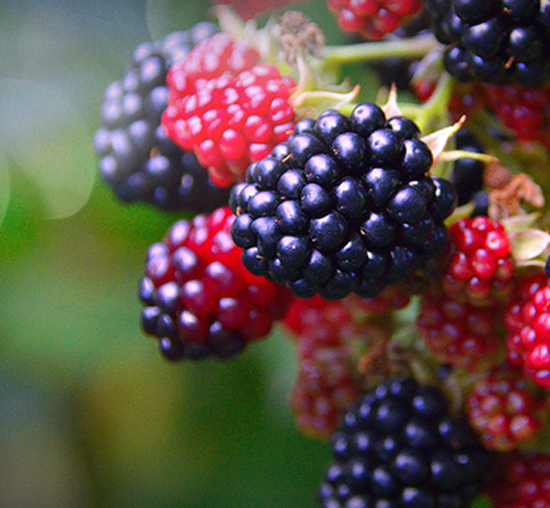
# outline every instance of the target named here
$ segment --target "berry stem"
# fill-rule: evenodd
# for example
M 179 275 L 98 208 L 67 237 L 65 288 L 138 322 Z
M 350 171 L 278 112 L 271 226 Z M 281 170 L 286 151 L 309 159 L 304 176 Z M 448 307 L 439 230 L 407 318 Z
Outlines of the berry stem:
M 329 46 L 325 48 L 325 57 L 322 63 L 323 67 L 329 68 L 341 63 L 362 62 L 383 59 L 393 57 L 403 57 L 410 58 L 421 57 L 425 55 L 435 48 L 439 44 L 432 34 L 428 34 L 412 38 L 395 41 L 369 42 L 351 45 Z

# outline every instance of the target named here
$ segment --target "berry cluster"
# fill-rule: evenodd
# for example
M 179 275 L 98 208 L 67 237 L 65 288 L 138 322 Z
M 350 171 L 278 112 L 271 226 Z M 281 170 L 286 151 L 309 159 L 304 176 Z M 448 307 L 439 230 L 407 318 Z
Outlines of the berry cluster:
M 419 138 L 419 130 L 413 122 L 404 117 L 387 118 L 377 105 L 366 103 L 356 106 L 349 118 L 330 109 L 314 120 L 301 120 L 286 143 L 278 144 L 269 157 L 248 167 L 247 182 L 233 187 L 230 204 L 237 217 L 232 230 L 234 242 L 243 248 L 243 263 L 253 273 L 287 285 L 295 295 L 307 298 L 319 293 L 326 299 L 341 299 L 352 292 L 366 298 L 377 296 L 385 286 L 405 279 L 428 260 L 440 255 L 448 239 L 443 221 L 454 209 L 456 196 L 453 186 L 446 180 L 428 175 L 433 161 L 431 150 Z
M 227 34 L 220 33 L 202 42 L 182 61 L 172 67 L 168 76 L 168 84 L 170 91 L 167 108 L 163 115 L 163 125 L 172 139 L 185 149 L 192 149 L 202 165 L 208 168 L 211 177 L 219 186 L 226 186 L 241 179 L 248 165 L 265 157 L 277 143 L 286 140 L 294 125 L 294 110 L 289 101 L 290 92 L 296 85 L 291 78 L 282 76 L 276 66 L 260 62 L 260 54 L 246 42 L 234 42 Z
M 322 507 L 415 506 L 421 507 L 466 506 L 479 491 L 482 474 L 488 458 L 468 424 L 462 419 L 450 417 L 445 399 L 440 391 L 432 387 L 421 387 L 411 379 L 396 378 L 381 384 L 372 392 L 362 398 L 346 416 L 342 427 L 334 436 L 332 443 L 335 462 L 327 470 L 325 481 L 320 488 L 319 495 Z
M 507 338 L 508 354 L 509 361 L 514 365 L 520 366 L 528 376 L 535 380 L 539 384 L 550 389 L 550 331 L 549 327 L 550 321 L 550 286 L 547 277 L 543 274 L 537 273 L 524 277 L 520 283 L 514 300 L 507 309 L 505 320 L 509 333 Z
M 163 241 L 150 247 L 146 260 L 146 273 L 140 284 L 140 297 L 145 306 L 142 315 L 143 330 L 158 338 L 161 352 L 167 359 L 176 361 L 184 358 L 196 360 L 212 356 L 228 358 L 242 351 L 249 342 L 257 340 L 269 334 L 273 321 L 283 317 L 289 302 L 285 288 L 268 282 L 247 272 L 239 263 L 240 249 L 233 244 L 230 237 L 230 228 L 234 218 L 228 208 L 224 206 L 208 216 L 199 215 L 192 221 L 178 221 L 171 227 Z
M 427 0 L 427 8 L 432 14 L 433 31 L 440 42 L 448 45 L 444 58 L 446 69 L 459 80 L 464 81 L 472 80 L 500 84 L 516 83 L 523 86 L 536 87 L 543 85 L 550 77 L 550 64 L 546 57 L 550 44 L 550 12 L 546 3 L 535 0 L 492 0 L 484 2 L 480 1 L 446 0 Z
M 334 432 L 345 412 L 358 398 L 360 389 L 357 377 L 353 375 L 352 350 L 355 342 L 359 341 L 362 331 L 349 309 L 341 302 L 327 302 L 319 296 L 306 300 L 296 298 L 285 319 L 285 324 L 293 334 L 296 344 L 299 366 L 298 376 L 294 388 L 290 405 L 296 416 L 296 423 L 306 434 L 328 437 Z
M 534 183 L 541 174 L 550 174 L 549 140 L 550 96 L 546 83 L 550 75 L 550 3 L 536 0 L 426 0 L 432 29 L 423 14 L 405 27 L 404 20 L 421 9 L 420 0 L 328 0 L 341 28 L 380 42 L 323 47 L 325 37 L 317 25 L 296 12 L 255 31 L 228 8 L 217 9 L 222 31 L 209 23 L 169 35 L 162 42 L 139 45 L 123 78 L 106 88 L 101 125 L 95 137 L 101 175 L 123 201 L 145 201 L 167 210 L 185 210 L 161 241 L 148 248 L 140 291 L 143 330 L 157 340 L 161 354 L 170 361 L 234 358 L 250 343 L 267 337 L 278 321 L 294 344 L 299 372 L 289 402 L 299 428 L 311 437 L 332 437 L 333 460 L 319 491 L 319 505 L 326 508 L 467 508 L 479 493 L 487 495 L 501 508 L 544 508 L 550 499 L 547 426 L 550 379 L 550 242 L 548 213 L 535 214 L 548 182 Z M 394 87 L 383 107 L 356 97 L 374 84 L 373 68 L 388 88 L 395 80 L 416 102 L 400 106 Z M 286 1 L 215 0 L 232 6 L 245 21 L 284 5 Z M 491 483 L 485 472 L 498 469 L 508 485 Z M 462 132 L 463 114 L 472 117 Z
M 469 421 L 478 432 L 485 446 L 493 450 L 506 451 L 517 448 L 518 444 L 530 439 L 541 429 L 544 423 L 542 416 L 543 405 L 541 399 L 520 371 L 504 370 L 496 370 L 475 384 L 466 401 L 466 410 Z
M 514 272 L 514 266 L 510 251 L 510 242 L 503 226 L 498 222 L 486 217 L 481 216 L 461 220 L 452 225 L 450 229 L 452 251 L 450 263 L 442 275 L 442 285 L 443 291 L 454 299 L 479 307 L 490 306 L 500 302 L 505 302 L 510 295 L 513 287 L 512 277 Z

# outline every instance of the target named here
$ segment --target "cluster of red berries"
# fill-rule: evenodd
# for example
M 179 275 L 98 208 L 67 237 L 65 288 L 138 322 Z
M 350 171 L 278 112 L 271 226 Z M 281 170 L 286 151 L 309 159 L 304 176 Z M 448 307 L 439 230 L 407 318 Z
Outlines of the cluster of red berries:
M 550 457 L 542 454 L 550 385 L 550 282 L 541 268 L 545 247 L 531 247 L 532 237 L 539 246 L 548 235 L 523 225 L 530 218 L 520 206 L 526 189 L 508 193 L 502 209 L 518 217 L 495 216 L 489 205 L 496 198 L 485 178 L 485 159 L 479 153 L 493 148 L 489 133 L 481 145 L 469 132 L 457 138 L 458 155 L 450 180 L 441 177 L 440 154 L 449 128 L 423 138 L 418 125 L 390 100 L 384 108 L 369 102 L 342 106 L 342 95 L 322 84 L 342 79 L 335 61 L 323 68 L 323 52 L 311 51 L 309 36 L 320 28 L 307 24 L 276 31 L 281 40 L 242 40 L 252 24 L 230 34 L 202 27 L 193 37 L 178 33 L 155 45 L 141 46 L 124 78 L 106 93 L 102 127 L 95 136 L 102 175 L 126 201 L 144 201 L 168 209 L 190 205 L 161 241 L 149 247 L 139 291 L 143 330 L 157 340 L 161 354 L 170 361 L 233 358 L 251 343 L 269 336 L 273 326 L 280 322 L 294 343 L 299 368 L 290 402 L 298 427 L 307 435 L 332 438 L 334 458 L 319 492 L 320 505 L 329 508 L 468 506 L 483 491 L 501 508 L 550 507 Z M 534 140 L 548 147 L 550 92 L 539 83 L 550 70 L 540 57 L 545 37 L 538 32 L 550 24 L 550 9 L 533 1 L 429 0 L 436 38 L 449 47 L 428 53 L 464 84 L 453 84 L 455 95 L 440 106 L 456 118 L 485 108 L 513 130 L 517 141 Z M 341 29 L 374 41 L 383 39 L 422 9 L 422 0 L 328 0 Z M 215 0 L 217 4 L 232 5 L 244 21 L 286 5 L 288 1 Z M 417 120 L 450 94 L 434 94 L 437 80 L 412 80 L 415 96 L 431 104 L 409 108 Z M 401 43 L 407 59 L 407 45 L 394 34 L 374 52 L 392 54 Z M 283 40 L 300 57 L 297 69 L 274 48 Z M 485 472 L 495 468 L 509 480 L 506 488 L 491 483 Z M 188 196 L 190 189 L 209 189 L 201 195 Z M 368 42 L 352 52 L 369 52 Z

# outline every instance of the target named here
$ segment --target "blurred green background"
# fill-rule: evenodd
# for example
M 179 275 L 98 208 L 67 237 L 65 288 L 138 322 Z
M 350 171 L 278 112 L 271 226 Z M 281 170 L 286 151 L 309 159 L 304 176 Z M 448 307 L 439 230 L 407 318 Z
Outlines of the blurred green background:
M 170 365 L 157 354 L 154 341 L 141 335 L 136 287 L 143 270 L 143 256 L 149 244 L 160 239 L 176 217 L 139 205 L 129 207 L 119 204 L 97 177 L 92 143 L 104 87 L 121 77 L 134 46 L 205 19 L 209 2 L 197 0 L 0 0 L 0 346 L 0 508 L 146 507 L 239 508 L 314 507 L 315 491 L 329 457 L 327 445 L 304 438 L 295 428 L 287 403 L 295 372 L 292 344 L 279 333 L 230 362 Z M 313 0 L 297 6 L 325 28 L 332 43 L 340 36 L 323 0 Z

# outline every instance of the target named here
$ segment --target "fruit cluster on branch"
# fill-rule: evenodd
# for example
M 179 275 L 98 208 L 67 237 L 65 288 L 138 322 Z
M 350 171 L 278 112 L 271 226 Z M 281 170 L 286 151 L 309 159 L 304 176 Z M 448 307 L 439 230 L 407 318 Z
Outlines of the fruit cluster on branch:
M 301 431 L 314 438 L 330 438 L 334 458 L 317 493 L 323 508 L 459 508 L 484 499 L 499 508 L 549 508 L 550 441 L 549 437 L 550 344 L 549 221 L 543 198 L 550 189 L 550 3 L 537 0 L 425 0 L 327 0 L 338 30 L 355 34 L 353 44 L 325 47 L 323 30 L 304 15 L 289 11 L 258 28 L 257 18 L 292 1 L 219 0 L 215 10 L 219 24 L 205 23 L 137 47 L 123 76 L 106 88 L 95 142 L 100 176 L 125 203 L 143 202 L 178 215 L 173 226 L 147 252 L 139 292 L 143 332 L 155 338 L 162 356 L 169 361 L 227 360 L 241 354 L 248 345 L 268 337 L 276 325 L 295 343 L 298 371 L 289 403 Z M 361 94 L 374 83 L 380 84 L 379 103 L 366 102 Z M 345 78 L 350 65 L 357 83 Z

